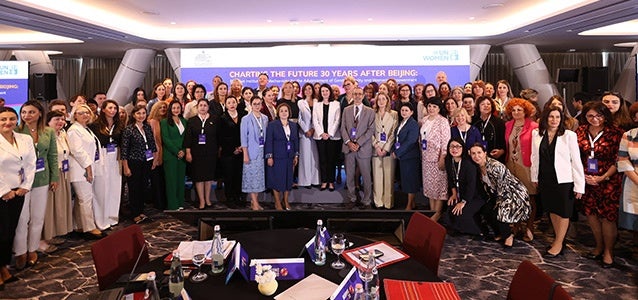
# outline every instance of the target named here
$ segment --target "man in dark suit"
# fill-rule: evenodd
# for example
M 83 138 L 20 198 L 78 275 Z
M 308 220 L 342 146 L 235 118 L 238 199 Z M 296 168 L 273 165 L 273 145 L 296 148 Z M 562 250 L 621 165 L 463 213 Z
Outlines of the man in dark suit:
M 341 134 L 344 142 L 342 148 L 345 158 L 345 167 L 347 180 L 348 192 L 347 198 L 345 203 L 347 208 L 353 208 L 357 199 L 357 195 L 355 181 L 355 171 L 358 166 L 363 179 L 363 184 L 364 196 L 361 201 L 364 209 L 369 209 L 372 197 L 371 163 L 372 153 L 372 137 L 374 133 L 374 125 L 375 115 L 374 110 L 368 107 L 363 104 L 364 94 L 362 88 L 356 87 L 353 92 L 353 104 L 345 108 L 342 115 L 341 124 Z

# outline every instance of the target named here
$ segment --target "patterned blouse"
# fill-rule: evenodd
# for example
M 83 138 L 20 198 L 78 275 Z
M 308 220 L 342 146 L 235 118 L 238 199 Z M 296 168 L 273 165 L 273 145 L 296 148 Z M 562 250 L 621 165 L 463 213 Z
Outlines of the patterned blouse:
M 510 172 L 505 165 L 498 161 L 488 157 L 486 163 L 486 176 L 482 177 L 487 189 L 490 193 L 492 198 L 496 200 L 495 207 L 497 211 L 497 220 L 506 223 L 515 223 L 526 220 L 530 217 L 530 213 L 531 209 L 527 190 L 523 184 L 514 176 Z
M 147 146 L 153 153 L 157 151 L 153 134 L 150 125 L 144 122 L 143 127 L 146 139 L 146 142 L 139 129 L 135 124 L 130 125 L 125 128 L 122 134 L 122 139 L 121 160 L 129 160 L 146 161 L 145 151 L 147 150 Z

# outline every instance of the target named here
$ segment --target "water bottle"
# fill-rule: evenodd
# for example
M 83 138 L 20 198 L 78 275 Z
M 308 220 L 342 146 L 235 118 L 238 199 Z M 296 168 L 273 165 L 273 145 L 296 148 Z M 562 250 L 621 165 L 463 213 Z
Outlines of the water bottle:
M 376 300 L 379 299 L 380 278 L 379 277 L 377 267 L 375 266 L 372 271 L 372 279 L 368 284 L 369 289 L 368 294 L 368 299 L 372 300 Z
M 170 271 L 169 286 L 169 290 L 172 296 L 172 298 L 176 298 L 180 296 L 182 290 L 184 285 L 184 276 L 181 263 L 179 251 L 173 251 L 173 256 Z
M 315 264 L 320 266 L 324 265 L 326 261 L 325 246 L 322 241 L 322 234 L 323 224 L 321 219 L 317 219 L 317 224 L 316 231 L 314 239 L 314 249 L 315 257 L 314 262 Z
M 218 274 L 222 272 L 224 268 L 224 256 L 221 236 L 220 229 L 220 225 L 214 225 L 214 233 L 211 252 L 212 253 L 211 260 L 211 270 L 213 274 Z
M 355 293 L 352 299 L 355 300 L 366 300 L 366 297 L 364 289 L 362 284 L 361 283 L 357 283 L 355 286 Z
M 147 276 L 146 283 L 147 286 L 145 294 L 144 299 L 158 300 L 160 299 L 159 294 L 159 292 L 157 288 L 155 280 L 156 280 L 156 273 L 154 272 L 149 272 Z

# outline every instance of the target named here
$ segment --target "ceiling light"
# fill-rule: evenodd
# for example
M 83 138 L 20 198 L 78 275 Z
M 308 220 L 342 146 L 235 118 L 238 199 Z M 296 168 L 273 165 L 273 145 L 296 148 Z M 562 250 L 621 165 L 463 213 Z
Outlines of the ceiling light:
M 565 31 L 567 32 L 573 32 L 573 30 L 572 29 L 568 29 L 568 30 Z
M 64 53 L 60 51 L 47 50 L 45 51 L 44 52 L 44 53 L 50 56 L 53 55 L 59 55 Z
M 299 20 L 297 19 L 290 19 L 289 22 L 290 25 L 297 25 L 299 24 Z
M 589 30 L 579 33 L 579 35 L 584 35 L 607 36 L 619 36 L 624 35 L 635 36 L 638 31 L 638 19 L 633 20 L 614 24 Z
M 487 4 L 483 6 L 482 5 L 482 9 L 486 9 L 499 8 L 504 6 L 504 4 L 502 3 L 490 3 L 492 4 Z
M 367 21 L 373 21 L 373 18 L 368 18 Z
M 159 12 L 153 11 L 142 11 L 141 13 L 146 15 L 159 16 L 160 14 Z
M 567 52 L 576 52 L 576 49 L 572 48 L 567 50 L 569 51 Z
M 636 42 L 627 42 L 623 43 L 620 43 L 614 44 L 614 46 L 619 47 L 626 47 L 631 48 L 635 47 L 638 43 Z
M 322 19 L 312 19 L 311 22 L 317 24 L 323 24 L 324 22 L 324 20 Z
M 173 21 L 174 22 L 170 22 L 171 25 L 176 25 L 177 23 Z
M 467 19 L 471 20 L 475 20 L 475 17 L 470 17 Z
M 267 19 L 266 22 L 268 23 L 272 23 L 273 21 L 271 19 Z

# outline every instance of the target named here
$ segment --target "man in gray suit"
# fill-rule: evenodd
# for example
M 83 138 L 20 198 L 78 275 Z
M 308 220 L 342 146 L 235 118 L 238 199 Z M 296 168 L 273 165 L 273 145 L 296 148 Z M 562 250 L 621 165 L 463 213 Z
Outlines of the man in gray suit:
M 345 166 L 347 181 L 348 193 L 346 201 L 346 208 L 353 208 L 357 199 L 357 195 L 355 181 L 355 172 L 357 166 L 363 178 L 363 184 L 364 196 L 361 201 L 363 210 L 371 208 L 372 190 L 371 170 L 372 146 L 372 137 L 374 133 L 374 127 L 375 115 L 374 110 L 368 107 L 363 104 L 364 95 L 363 91 L 360 87 L 356 87 L 353 92 L 353 104 L 344 109 L 341 120 L 341 132 L 344 143 L 341 149 L 345 155 Z

